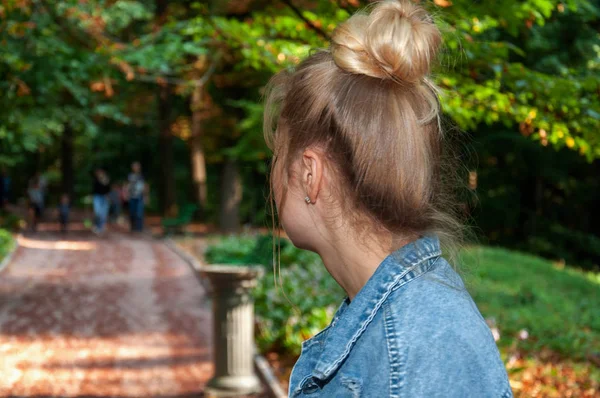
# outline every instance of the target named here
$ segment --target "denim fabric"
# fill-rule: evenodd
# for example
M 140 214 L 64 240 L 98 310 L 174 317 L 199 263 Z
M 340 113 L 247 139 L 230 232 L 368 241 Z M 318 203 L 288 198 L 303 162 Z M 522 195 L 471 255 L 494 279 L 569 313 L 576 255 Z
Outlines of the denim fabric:
M 133 231 L 137 231 L 139 232 L 143 230 L 144 203 L 143 198 L 129 198 L 129 206 L 131 229 Z
M 491 332 L 467 291 L 460 277 L 442 257 L 438 238 L 429 236 L 411 243 L 387 257 L 352 302 L 344 301 L 328 327 L 313 338 L 303 343 L 302 353 L 293 370 L 290 380 L 290 397 L 452 397 L 492 397 L 507 398 L 512 397 L 507 375 Z
M 93 206 L 95 218 L 95 223 L 96 227 L 99 231 L 103 231 L 105 226 L 106 220 L 108 215 L 109 205 L 108 198 L 104 195 L 93 195 Z

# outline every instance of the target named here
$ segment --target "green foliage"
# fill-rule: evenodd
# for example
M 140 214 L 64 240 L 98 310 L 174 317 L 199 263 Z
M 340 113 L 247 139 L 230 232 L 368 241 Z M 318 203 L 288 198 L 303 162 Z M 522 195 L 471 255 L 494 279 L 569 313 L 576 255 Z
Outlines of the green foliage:
M 249 89 L 240 98 L 251 119 L 258 121 L 260 102 L 256 92 L 273 72 L 295 65 L 313 49 L 327 47 L 327 35 L 355 9 L 340 8 L 337 2 L 297 3 L 301 17 L 291 8 L 260 3 L 246 9 L 243 18 L 231 11 L 230 4 L 193 3 L 188 9 L 174 4 L 170 9 L 170 17 L 158 31 L 151 26 L 152 12 L 148 3 L 139 1 L 87 1 L 63 0 L 54 4 L 29 1 L 4 3 L 0 16 L 4 24 L 0 65 L 8 78 L 3 84 L 3 104 L 7 117 L 0 132 L 30 151 L 62 130 L 62 124 L 69 120 L 93 135 L 98 131 L 94 115 L 127 122 L 120 101 L 88 90 L 91 81 L 111 78 L 118 87 L 139 76 L 150 82 L 175 77 L 190 79 L 190 70 L 205 71 L 208 64 L 217 65 L 217 73 L 228 81 L 227 85 L 240 85 Z M 443 28 L 447 50 L 442 57 L 442 67 L 436 72 L 435 80 L 448 94 L 442 100 L 446 112 L 462 129 L 477 130 L 481 124 L 502 123 L 514 129 L 518 128 L 543 144 L 576 149 L 590 160 L 600 156 L 600 143 L 597 132 L 600 125 L 600 104 L 597 93 L 600 52 L 595 25 L 600 17 L 598 3 L 587 0 L 504 0 L 501 6 L 458 0 L 450 6 L 440 7 L 430 2 L 425 3 Z M 260 124 L 243 122 L 239 153 L 247 144 L 246 135 L 259 136 Z
M 107 29 L 107 33 L 114 34 L 119 34 L 122 30 L 127 28 L 136 22 L 150 20 L 152 16 L 152 14 L 148 8 L 143 2 L 128 0 L 124 1 L 121 0 L 113 2 L 102 1 L 102 7 L 96 11 L 92 9 L 88 10 L 93 14 L 99 15 L 106 24 Z M 85 3 L 79 6 L 80 7 L 85 7 Z
M 4 229 L 0 228 L 0 261 L 2 261 L 6 255 L 10 252 L 14 245 L 14 240 L 12 234 L 8 231 Z
M 585 159 L 572 151 L 565 149 L 556 152 L 547 150 L 524 136 L 515 134 L 504 128 L 495 126 L 489 130 L 479 132 L 474 148 L 478 156 L 477 163 L 468 165 L 477 172 L 477 202 L 473 212 L 476 226 L 485 232 L 485 242 L 497 245 L 508 246 L 542 255 L 551 259 L 562 259 L 569 263 L 592 270 L 600 267 L 600 257 L 598 251 L 598 231 L 593 221 L 600 188 L 600 182 L 596 177 L 596 166 L 587 164 Z
M 461 269 L 468 288 L 485 318 L 495 320 L 501 336 L 498 343 L 504 349 L 518 349 L 529 353 L 538 352 L 545 348 L 572 359 L 583 360 L 600 352 L 600 319 L 597 315 L 597 298 L 600 294 L 600 274 L 581 272 L 532 256 L 497 248 L 475 247 L 463 251 Z M 297 249 L 287 241 L 282 241 L 281 260 L 281 282 L 275 283 L 272 268 L 272 236 L 231 236 L 217 241 L 208 247 L 205 257 L 209 263 L 230 264 L 262 264 L 268 272 L 255 292 L 257 318 L 259 323 L 257 341 L 262 351 L 274 350 L 293 355 L 299 355 L 302 342 L 327 326 L 345 294 L 329 275 L 316 254 Z M 526 340 L 519 337 L 521 330 L 526 330 L 530 336 Z
M 230 158 L 248 161 L 268 158 L 269 152 L 262 134 L 262 121 L 264 109 L 261 104 L 246 100 L 229 101 L 230 105 L 243 111 L 245 115 L 239 122 L 237 126 L 241 134 L 234 147 L 226 148 L 223 152 Z M 261 172 L 266 173 L 266 168 L 264 163 L 258 163 Z
M 232 235 L 223 238 L 208 247 L 205 252 L 205 258 L 208 263 L 213 264 L 237 264 L 241 265 L 246 264 L 256 264 L 250 258 L 256 245 L 256 238 L 252 236 L 238 236 Z M 259 262 L 257 265 L 264 265 Z
M 446 50 L 442 55 L 441 66 L 435 73 L 435 80 L 445 93 L 442 97 L 444 111 L 461 129 L 478 130 L 483 125 L 501 123 L 545 145 L 576 150 L 590 160 L 600 157 L 600 140 L 597 133 L 600 127 L 598 91 L 600 50 L 598 32 L 592 28 L 600 16 L 600 6 L 587 0 L 556 1 L 550 0 L 508 1 L 498 7 L 486 3 L 474 4 L 470 1 L 455 1 L 452 6 L 443 8 L 428 4 L 444 31 Z M 249 69 L 260 74 L 266 70 L 277 71 L 295 65 L 312 49 L 327 47 L 327 41 L 289 10 L 268 8 L 253 10 L 250 18 L 242 20 L 232 17 L 201 15 L 184 30 L 196 40 L 201 41 L 214 29 L 215 45 L 226 48 L 238 74 L 247 81 Z M 347 11 L 321 1 L 316 9 L 304 10 L 304 17 L 322 27 L 325 33 L 330 33 L 337 24 L 349 16 Z M 248 106 L 245 133 L 260 136 L 260 103 L 257 97 L 249 98 L 256 106 Z M 563 35 L 568 28 L 569 35 Z
M 273 73 L 296 66 L 312 49 L 325 48 L 335 27 L 357 9 L 346 2 L 293 0 L 294 7 L 281 3 L 213 1 L 169 2 L 165 18 L 155 17 L 155 1 L 129 0 L 63 0 L 59 1 L 7 0 L 0 7 L 0 165 L 10 165 L 16 199 L 23 191 L 33 171 L 47 171 L 57 176 L 60 170 L 61 138 L 67 126 L 74 132 L 75 193 L 81 195 L 89 192 L 89 169 L 95 164 L 105 165 L 114 179 L 123 179 L 132 160 L 142 159 L 154 201 L 162 165 L 156 153 L 159 129 L 156 95 L 158 86 L 168 84 L 173 93 L 167 122 L 186 127 L 174 132 L 174 172 L 178 198 L 191 200 L 189 141 L 191 120 L 190 99 L 194 86 L 203 85 L 201 136 L 208 168 L 208 221 L 218 220 L 220 165 L 227 158 L 239 162 L 244 184 L 243 220 L 263 226 L 266 216 L 263 204 L 269 153 L 262 139 L 263 88 Z M 479 206 L 474 217 L 488 241 L 565 259 L 593 269 L 599 262 L 595 244 L 599 229 L 593 220 L 598 199 L 597 166 L 589 163 L 600 157 L 600 37 L 598 31 L 600 4 L 594 0 L 504 0 L 498 3 L 466 0 L 442 1 L 423 1 L 443 30 L 445 46 L 432 78 L 441 87 L 443 111 L 448 119 L 475 141 L 477 163 L 468 166 L 478 172 Z M 55 193 L 61 178 L 55 178 L 50 190 Z M 357 0 L 351 4 L 364 7 L 370 2 Z
M 20 230 L 22 225 L 23 221 L 20 217 L 14 214 L 0 211 L 0 229 L 10 231 L 16 232 Z
M 446 43 L 450 51 L 443 61 L 449 65 L 458 52 L 463 54 L 459 67 L 440 71 L 437 81 L 441 87 L 457 94 L 443 97 L 444 109 L 461 128 L 475 130 L 480 123 L 491 124 L 500 122 L 510 127 L 519 127 L 521 133 L 530 136 L 544 145 L 552 144 L 556 148 L 566 147 L 577 150 L 591 160 L 600 156 L 600 141 L 596 133 L 600 120 L 595 116 L 600 108 L 598 97 L 598 32 L 591 28 L 600 15 L 599 5 L 587 0 L 563 2 L 543 0 L 539 1 L 504 1 L 502 7 L 491 7 L 487 4 L 474 4 L 460 1 L 445 9 L 438 16 L 447 23 Z
M 232 236 L 221 239 L 206 249 L 205 256 L 207 262 L 213 264 L 259 264 L 265 267 L 266 275 L 255 291 L 255 310 L 258 323 L 257 343 L 262 351 L 276 349 L 299 356 L 302 341 L 310 337 L 328 325 L 334 313 L 344 296 L 341 289 L 330 276 L 322 265 L 319 258 L 316 254 L 297 249 L 286 240 L 281 240 L 281 268 L 277 274 L 273 266 L 273 236 Z
M 54 3 L 22 1 L 17 4 L 7 1 L 2 7 L 0 22 L 11 27 L 0 31 L 0 72 L 4 77 L 0 83 L 0 120 L 0 135 L 3 139 L 1 145 L 17 156 L 21 151 L 34 152 L 41 146 L 45 146 L 61 135 L 67 121 L 77 131 L 93 136 L 98 133 L 97 117 L 109 118 L 123 122 L 128 120 L 109 96 L 105 96 L 89 89 L 94 80 L 109 80 L 120 76 L 106 67 L 110 62 L 110 55 L 101 50 L 96 51 L 91 32 L 96 32 L 98 22 L 95 15 L 88 15 L 83 2 L 65 1 Z M 139 8 L 118 5 L 126 2 L 118 2 L 113 7 L 120 8 L 120 21 L 126 19 L 131 22 L 139 16 Z M 102 23 L 109 23 L 113 20 L 108 18 Z M 131 11 L 132 15 L 125 13 Z

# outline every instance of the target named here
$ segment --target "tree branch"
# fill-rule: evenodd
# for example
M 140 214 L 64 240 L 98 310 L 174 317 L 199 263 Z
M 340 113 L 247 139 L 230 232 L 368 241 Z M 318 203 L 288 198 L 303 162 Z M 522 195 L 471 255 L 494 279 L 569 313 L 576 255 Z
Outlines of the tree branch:
M 304 16 L 301 10 L 294 5 L 291 0 L 280 0 L 285 4 L 301 19 L 313 30 L 325 39 L 329 41 L 331 39 L 327 33 Z
M 183 79 L 174 77 L 170 77 L 165 75 L 136 75 L 132 80 L 161 84 L 186 85 L 195 87 L 202 86 L 207 83 L 210 78 L 214 73 L 216 69 L 217 65 L 220 60 L 220 54 L 218 54 L 212 62 L 208 69 L 200 78 L 191 80 Z

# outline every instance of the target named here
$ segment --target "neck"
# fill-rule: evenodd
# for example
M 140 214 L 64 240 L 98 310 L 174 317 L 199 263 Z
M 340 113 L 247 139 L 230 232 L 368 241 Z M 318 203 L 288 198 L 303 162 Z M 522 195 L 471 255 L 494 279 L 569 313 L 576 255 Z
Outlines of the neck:
M 318 253 L 322 259 L 326 268 L 339 285 L 344 289 L 351 301 L 355 297 L 375 272 L 382 261 L 390 254 L 392 246 L 392 241 L 391 237 L 384 237 L 377 239 L 359 239 L 350 229 L 340 228 L 335 231 L 332 239 L 327 239 L 322 248 L 319 248 Z

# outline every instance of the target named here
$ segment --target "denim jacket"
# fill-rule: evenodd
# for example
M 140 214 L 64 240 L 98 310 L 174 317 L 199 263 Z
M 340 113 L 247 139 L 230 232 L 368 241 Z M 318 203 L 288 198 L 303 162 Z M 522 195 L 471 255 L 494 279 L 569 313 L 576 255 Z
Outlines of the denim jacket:
M 351 302 L 346 298 L 328 327 L 312 338 L 303 343 L 301 356 L 294 367 L 290 380 L 289 397 L 425 397 L 471 397 L 482 398 L 489 397 L 508 398 L 513 396 L 505 369 L 491 332 L 466 289 L 460 277 L 442 257 L 438 237 L 428 236 L 407 245 L 387 257 L 366 284 Z

